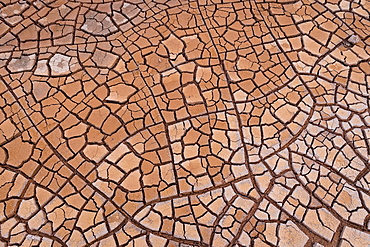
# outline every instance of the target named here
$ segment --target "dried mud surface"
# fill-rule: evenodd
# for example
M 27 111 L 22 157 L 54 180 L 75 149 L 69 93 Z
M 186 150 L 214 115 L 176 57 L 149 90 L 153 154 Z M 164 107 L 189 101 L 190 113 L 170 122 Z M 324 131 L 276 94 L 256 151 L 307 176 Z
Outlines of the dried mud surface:
M 127 0 L 84 0 L 80 1 L 50 0 L 2 0 L 0 4 L 0 246 L 92 246 L 96 247 L 127 246 L 199 246 L 362 247 L 370 246 L 370 37 L 369 0 L 214 0 Z

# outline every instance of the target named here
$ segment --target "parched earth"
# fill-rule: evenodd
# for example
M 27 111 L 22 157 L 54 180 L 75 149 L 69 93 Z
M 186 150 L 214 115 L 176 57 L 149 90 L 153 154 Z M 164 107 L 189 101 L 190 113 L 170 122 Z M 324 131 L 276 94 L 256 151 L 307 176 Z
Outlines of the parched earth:
M 70 247 L 91 246 L 97 247 L 128 246 L 201 246 L 358 247 L 370 247 L 370 0 L 182 0 L 85 0 L 79 1 L 53 0 L 2 0 L 0 4 L 0 246 L 66 246 Z

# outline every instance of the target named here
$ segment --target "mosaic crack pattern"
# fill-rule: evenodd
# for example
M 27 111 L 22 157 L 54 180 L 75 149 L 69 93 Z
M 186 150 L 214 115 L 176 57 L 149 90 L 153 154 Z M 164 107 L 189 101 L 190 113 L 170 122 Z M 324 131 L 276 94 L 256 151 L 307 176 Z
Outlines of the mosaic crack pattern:
M 0 1 L 0 246 L 202 246 L 361 247 L 370 246 L 370 18 L 370 2 L 366 0 L 138 0 L 87 0 L 77 1 L 55 0 Z

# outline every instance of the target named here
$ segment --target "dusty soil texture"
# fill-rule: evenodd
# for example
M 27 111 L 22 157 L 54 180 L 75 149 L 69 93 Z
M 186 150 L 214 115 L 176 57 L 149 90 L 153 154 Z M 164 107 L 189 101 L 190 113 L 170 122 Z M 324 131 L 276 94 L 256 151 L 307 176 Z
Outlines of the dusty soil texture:
M 1 0 L 0 5 L 0 246 L 81 247 L 136 246 L 140 247 L 187 246 L 218 247 L 235 246 L 270 247 L 370 247 L 370 0 L 85 0 L 77 1 L 55 0 Z

